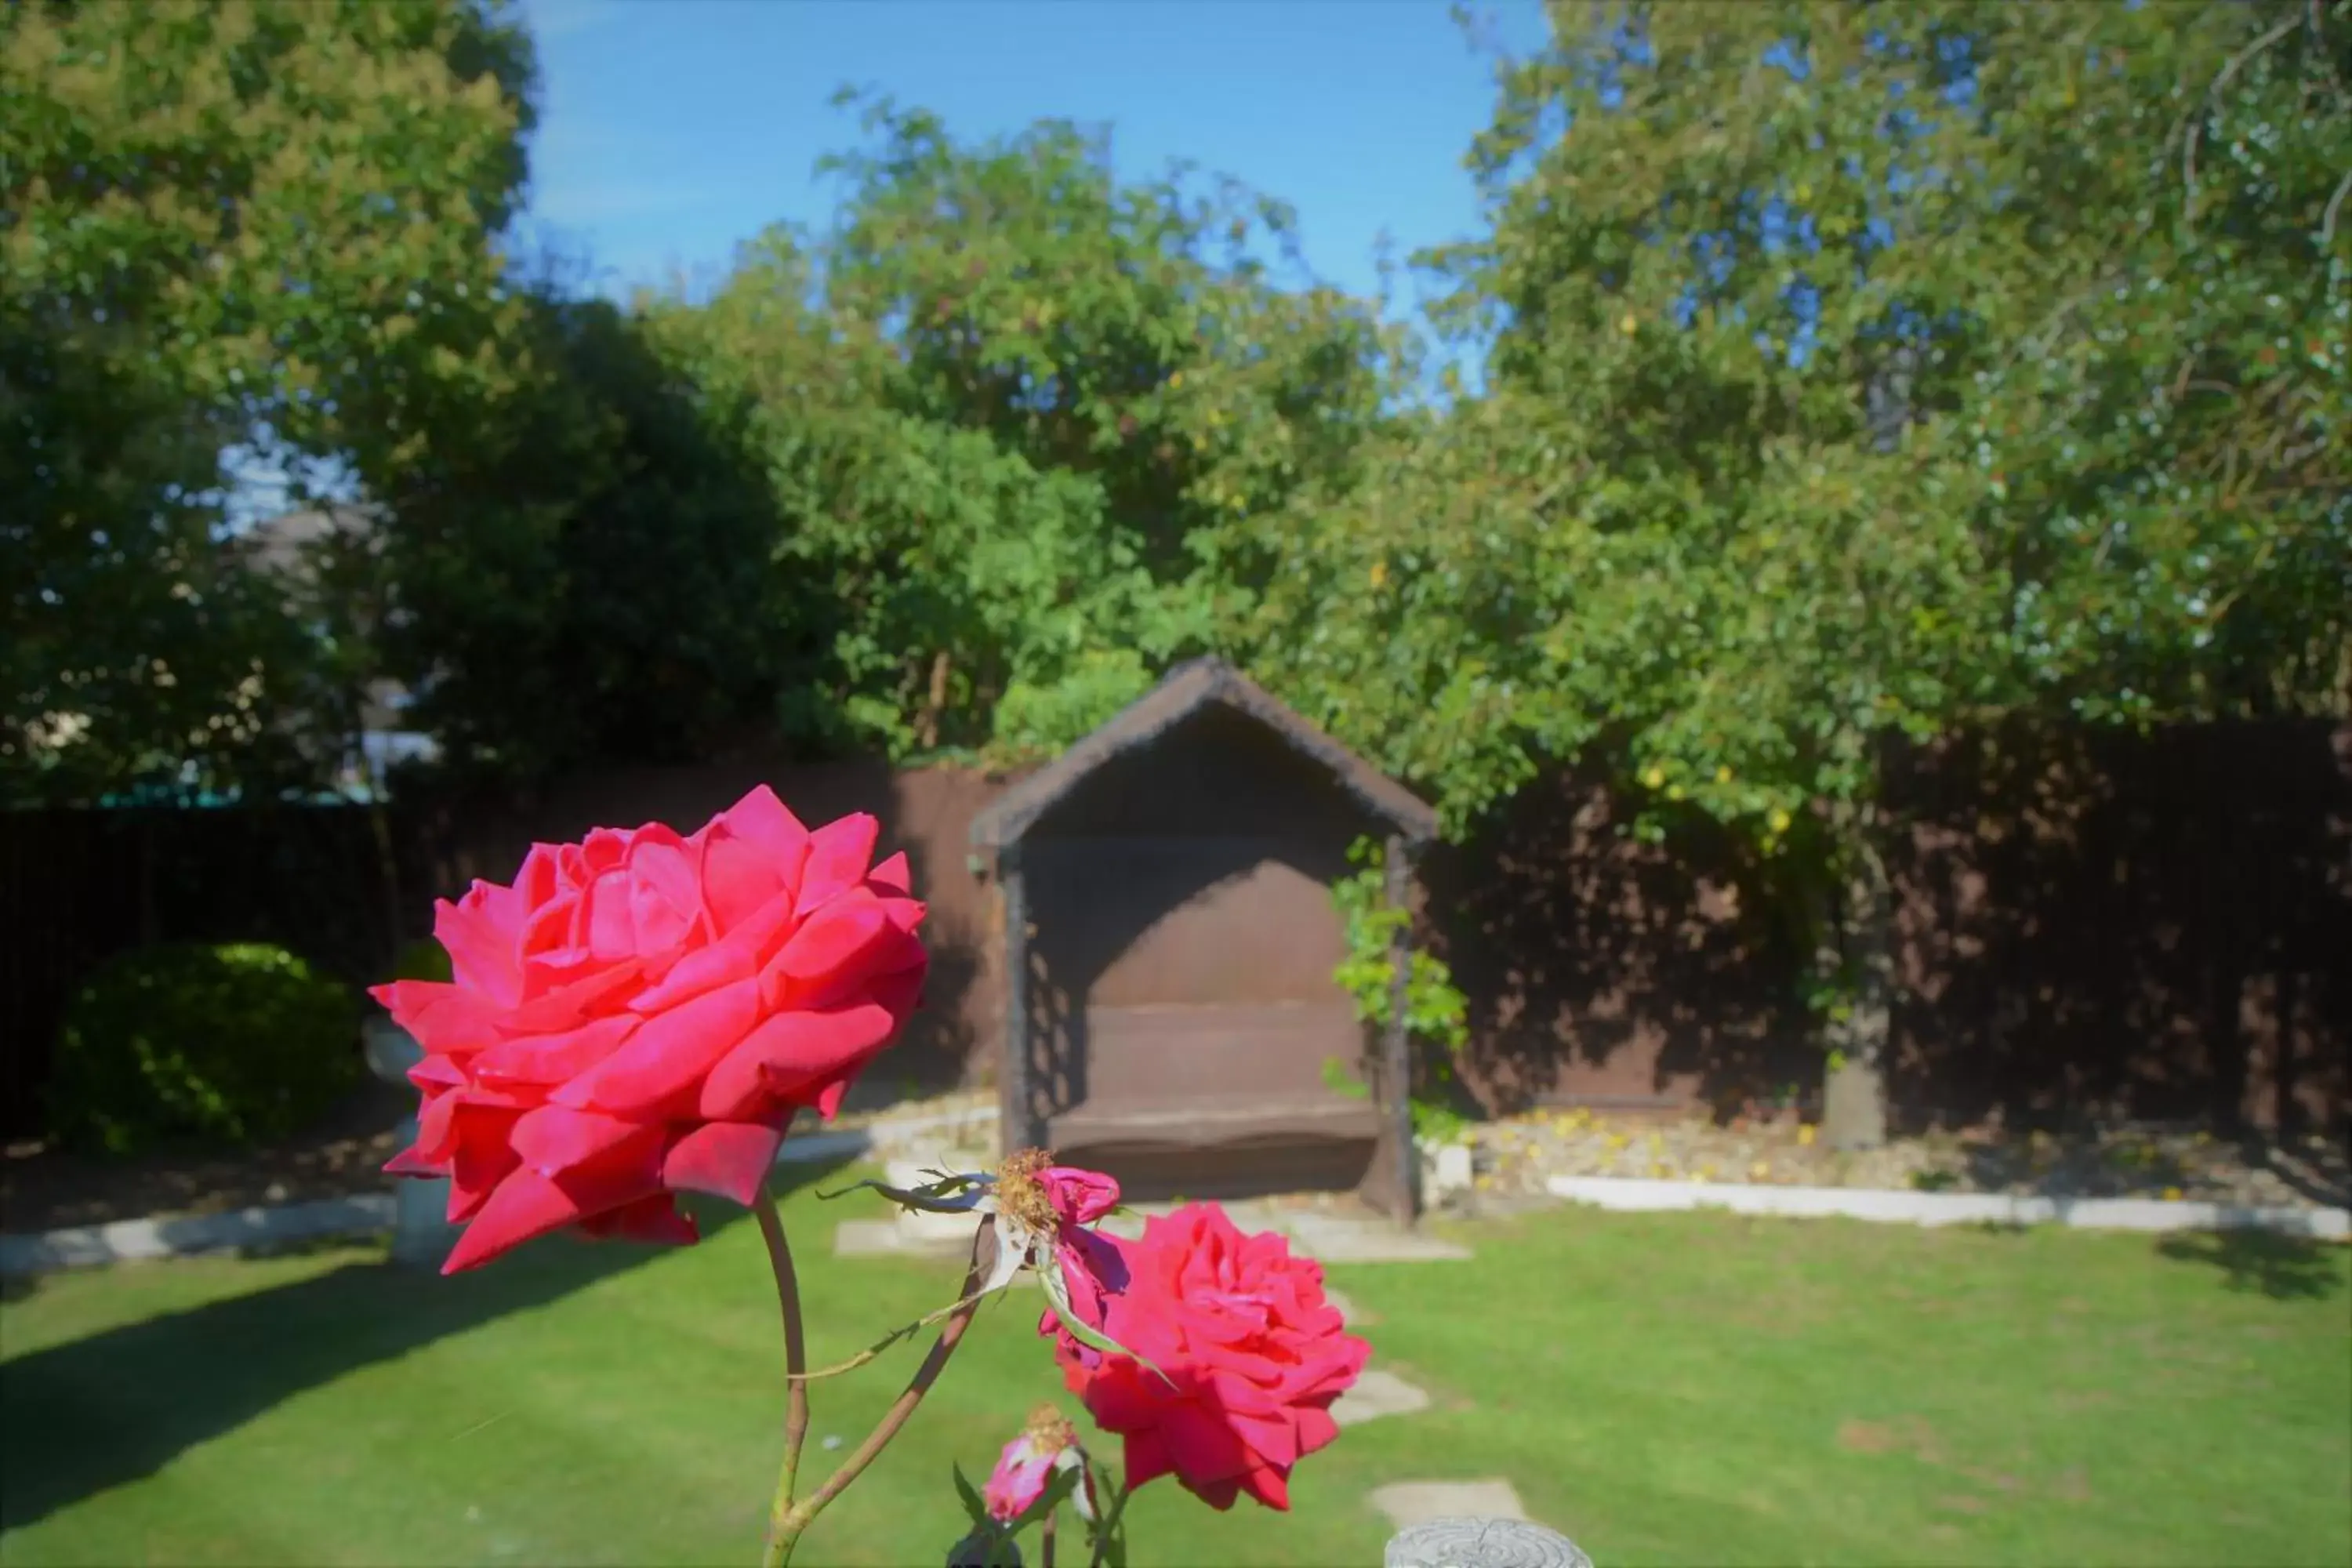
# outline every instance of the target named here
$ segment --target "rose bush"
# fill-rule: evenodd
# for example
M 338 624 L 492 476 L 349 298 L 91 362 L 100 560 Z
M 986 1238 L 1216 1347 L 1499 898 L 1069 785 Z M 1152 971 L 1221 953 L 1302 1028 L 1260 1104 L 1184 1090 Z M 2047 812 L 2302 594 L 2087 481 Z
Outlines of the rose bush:
M 1320 1264 L 1291 1255 L 1287 1237 L 1273 1233 L 1245 1235 L 1214 1205 L 1196 1204 L 1147 1222 L 1141 1239 L 1118 1246 L 1126 1277 L 1122 1288 L 1103 1296 L 1102 1332 L 1133 1353 L 1106 1354 L 1050 1321 L 1066 1381 L 1103 1430 L 1124 1437 L 1127 1489 L 1171 1473 L 1183 1487 L 1222 1511 L 1244 1493 L 1277 1510 L 1288 1508 L 1287 1476 L 1299 1458 L 1330 1443 L 1339 1432 L 1329 1406 L 1360 1375 L 1370 1352 L 1367 1342 L 1344 1331 L 1342 1316 L 1326 1299 Z
M 838 1366 L 810 1372 L 793 1258 L 765 1181 L 790 1121 L 803 1108 L 830 1118 L 861 1069 L 897 1035 L 918 1002 L 927 964 L 904 857 L 873 862 L 879 824 L 856 815 L 811 831 L 762 787 L 688 837 L 661 826 L 593 831 L 577 844 L 534 846 L 510 885 L 478 884 L 435 912 L 450 979 L 403 979 L 373 992 L 425 1052 L 409 1076 L 423 1096 L 417 1139 L 387 1169 L 450 1179 L 449 1219 L 467 1225 L 443 1271 L 469 1268 L 555 1229 L 686 1243 L 697 1234 L 677 1194 L 707 1192 L 754 1208 L 783 1311 L 787 1390 L 783 1450 L 762 1563 L 785 1564 L 808 1525 L 888 1447 L 949 1361 L 984 1298 L 1034 1271 L 1048 1302 L 1038 1330 L 1098 1426 L 1123 1437 L 1124 1479 L 1088 1454 L 1061 1414 L 1046 1405 L 1002 1453 L 983 1491 L 954 1473 L 971 1526 L 950 1561 L 1013 1562 L 1019 1532 L 1038 1526 L 1050 1563 L 1056 1510 L 1073 1503 L 1097 1563 L 1124 1562 L 1123 1510 L 1134 1488 L 1165 1474 L 1222 1510 L 1244 1494 L 1285 1510 L 1293 1466 L 1337 1435 L 1329 1405 L 1358 1376 L 1369 1352 L 1324 1297 L 1321 1270 L 1277 1236 L 1244 1236 L 1216 1205 L 1188 1205 L 1126 1243 L 1097 1228 L 1118 1208 L 1118 1184 L 1033 1149 L 1013 1152 L 994 1171 L 946 1174 L 915 1188 L 860 1181 L 905 1208 L 973 1217 L 971 1262 L 957 1300 Z M 813 1382 L 861 1367 L 909 1331 L 945 1321 L 910 1385 L 826 1480 L 803 1495 L 798 1479 Z
M 829 1117 L 860 1071 L 896 1035 L 918 1002 L 927 963 L 903 855 L 873 865 L 878 822 L 858 814 L 810 831 L 763 785 L 688 837 L 661 826 L 593 831 L 577 844 L 533 846 L 512 885 L 477 884 L 459 900 L 436 906 L 436 934 L 452 960 L 452 982 L 400 981 L 373 992 L 427 1053 L 409 1077 L 424 1095 L 416 1142 L 389 1167 L 397 1173 L 450 1178 L 450 1220 L 468 1222 L 444 1270 L 469 1268 L 560 1227 L 673 1243 L 696 1237 L 674 1194 L 700 1190 L 749 1205 L 759 1195 L 788 1121 L 802 1107 Z

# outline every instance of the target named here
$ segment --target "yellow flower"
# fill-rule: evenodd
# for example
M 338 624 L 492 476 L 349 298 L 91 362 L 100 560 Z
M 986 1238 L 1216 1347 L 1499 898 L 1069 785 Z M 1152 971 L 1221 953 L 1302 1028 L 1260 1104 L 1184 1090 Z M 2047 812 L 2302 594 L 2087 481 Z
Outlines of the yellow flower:
M 1679 801 L 1683 799 L 1685 793 L 1680 784 L 1669 787 L 1666 793 L 1668 799 L 1674 801 Z
M 1801 1146 L 1810 1146 L 1815 1142 L 1816 1129 L 1812 1124 L 1806 1124 L 1800 1127 L 1797 1139 Z
M 1181 390 L 1183 381 L 1183 374 L 1180 371 L 1171 374 L 1167 384 L 1170 390 Z
M 1638 331 L 1639 322 L 1634 315 L 1629 313 L 1622 317 L 1619 324 L 1621 332 L 1629 337 L 1635 335 Z
M 1727 784 L 1733 778 L 1733 771 L 1727 765 L 1719 765 L 1715 773 L 1716 782 L 1720 784 Z
M 1762 1181 L 1769 1175 L 1769 1167 L 1767 1162 L 1758 1161 L 1750 1168 L 1749 1175 L 1752 1180 Z
M 1643 772 L 1641 777 L 1645 787 L 1654 790 L 1662 786 L 1664 782 L 1664 773 L 1662 768 L 1654 764 Z
M 1767 819 L 1772 832 L 1776 834 L 1785 833 L 1791 825 L 1791 816 L 1785 809 L 1774 808 Z
M 2183 1196 L 2182 1190 L 2177 1187 L 2167 1187 L 2163 1193 L 2163 1199 L 2168 1202 L 2178 1202 L 2182 1200 Z
M 1376 590 L 1383 585 L 1387 578 L 1387 569 L 1384 561 L 1375 561 L 1370 569 L 1369 575 L 1370 585 Z

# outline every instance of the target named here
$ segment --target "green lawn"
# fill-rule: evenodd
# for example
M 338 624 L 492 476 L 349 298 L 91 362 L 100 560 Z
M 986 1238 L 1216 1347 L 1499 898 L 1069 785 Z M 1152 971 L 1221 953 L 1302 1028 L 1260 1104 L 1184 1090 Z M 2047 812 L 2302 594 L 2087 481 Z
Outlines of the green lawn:
M 2352 1560 L 2352 1250 L 2214 1237 L 2180 1240 L 1559 1211 L 1463 1229 L 1475 1263 L 1336 1268 L 1383 1363 L 1438 1393 L 1436 1408 L 1352 1429 L 1301 1469 L 1287 1518 L 1243 1506 L 1221 1517 L 1158 1482 L 1133 1507 L 1139 1563 L 1377 1563 L 1386 1528 L 1362 1499 L 1386 1479 L 1501 1477 L 1602 1563 L 2344 1563 Z M 779 1337 L 755 1228 L 739 1220 L 699 1248 L 664 1253 L 553 1242 L 454 1281 L 388 1268 L 368 1249 L 140 1266 L 17 1285 L 0 1323 L 0 1563 L 719 1563 L 753 1561 L 780 1438 Z M 807 1563 L 937 1563 L 960 1525 L 947 1463 L 981 1474 L 1032 1403 L 1058 1393 L 1026 1289 L 987 1313 L 910 1431 L 809 1535 Z M 875 1211 L 856 1200 L 819 1206 L 803 1191 L 786 1208 L 802 1251 L 819 1358 L 831 1359 L 948 1298 L 949 1265 L 833 1260 L 830 1223 Z M 826 1434 L 855 1442 L 920 1353 L 915 1346 L 817 1392 L 810 1465 L 823 1474 Z

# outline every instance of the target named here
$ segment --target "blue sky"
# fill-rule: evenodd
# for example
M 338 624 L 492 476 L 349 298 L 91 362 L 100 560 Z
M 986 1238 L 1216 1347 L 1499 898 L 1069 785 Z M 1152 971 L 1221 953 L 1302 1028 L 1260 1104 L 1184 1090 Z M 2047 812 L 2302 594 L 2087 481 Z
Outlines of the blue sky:
M 539 47 L 542 97 L 524 237 L 588 268 L 589 283 L 618 300 L 638 285 L 716 281 L 739 245 L 780 220 L 824 226 L 835 197 L 814 164 L 857 140 L 855 112 L 830 105 L 838 87 L 871 88 L 941 115 L 960 140 L 1010 134 L 1044 117 L 1108 126 L 1120 174 L 1149 177 L 1180 157 L 1294 205 L 1306 260 L 1318 277 L 1360 295 L 1377 291 L 1376 246 L 1385 231 L 1398 257 L 1474 231 L 1478 200 L 1462 158 L 1493 110 L 1493 63 L 1454 20 L 1447 0 L 520 0 Z M 226 454 L 234 527 L 289 505 L 283 473 L 241 448 Z M 1473 0 L 1477 33 L 1495 45 L 1525 53 L 1545 38 L 1540 0 Z M 313 479 L 336 494 L 343 481 L 327 470 Z
M 1295 204 L 1307 262 L 1320 277 L 1357 293 L 1375 290 L 1375 242 L 1385 229 L 1402 255 L 1472 230 L 1476 197 L 1461 159 L 1492 110 L 1492 62 L 1475 54 L 1444 0 L 523 0 L 539 45 L 543 82 L 530 215 L 541 235 L 590 263 L 604 291 L 720 274 L 739 244 L 777 220 L 824 225 L 835 195 L 812 171 L 817 158 L 856 141 L 855 113 L 828 105 L 838 86 L 869 87 L 940 114 L 962 140 L 1008 133 L 1046 116 L 1109 126 L 1121 174 L 1148 176 L 1179 156 Z M 1477 0 L 1481 25 L 1504 46 L 1524 51 L 1544 37 L 1538 0 Z

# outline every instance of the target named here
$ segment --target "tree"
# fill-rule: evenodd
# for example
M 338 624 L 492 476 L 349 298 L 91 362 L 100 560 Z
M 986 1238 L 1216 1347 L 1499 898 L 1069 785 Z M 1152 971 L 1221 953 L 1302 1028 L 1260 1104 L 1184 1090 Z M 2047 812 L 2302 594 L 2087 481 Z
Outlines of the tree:
M 272 586 L 252 580 L 225 540 L 223 448 L 251 442 L 294 460 L 331 458 L 377 473 L 412 448 L 419 407 L 495 386 L 499 333 L 516 320 L 495 247 L 523 178 L 531 54 L 504 13 L 470 0 L 259 0 L 163 7 L 60 3 L 11 5 L 0 20 L 0 462 L 9 620 L 0 761 L 9 795 L 79 799 L 139 777 L 223 783 L 309 764 L 286 746 L 304 643 Z
M 1848 1145 L 1881 1137 L 1891 984 L 1886 750 L 2016 713 L 2134 720 L 2344 701 L 2347 586 L 2345 424 L 2345 5 L 2223 5 L 2198 8 L 1793 5 L 1555 6 L 1553 47 L 1505 72 L 1495 123 L 1472 152 L 1490 203 L 1486 234 L 1434 259 L 1455 282 L 1448 327 L 1488 344 L 1486 399 L 1430 420 L 1325 527 L 1303 529 L 1265 656 L 1311 679 L 1336 725 L 1475 811 L 1547 759 L 1600 748 L 1648 798 L 1644 834 L 1698 812 L 1744 831 L 1778 906 L 1808 934 L 1830 1032 L 1830 1134 Z
M 898 753 L 993 743 L 1013 752 L 1058 748 L 1139 693 L 1163 662 L 1213 645 L 1224 609 L 1263 588 L 1275 558 L 1260 531 L 1286 498 L 1339 464 L 1381 416 L 1388 348 L 1370 308 L 1326 290 L 1284 291 L 1257 250 L 1285 246 L 1286 211 L 1229 184 L 1203 195 L 1183 172 L 1137 184 L 1116 179 L 1104 139 L 1051 121 L 1007 141 L 960 145 L 934 116 L 880 101 L 866 106 L 864 145 L 829 163 L 845 190 L 833 231 L 814 239 L 779 229 L 746 250 L 732 279 L 708 302 L 646 301 L 647 325 L 691 377 L 714 416 L 741 423 L 777 497 L 777 567 L 830 599 L 844 742 L 879 743 Z
M 604 300 L 569 299 L 545 279 L 520 287 L 525 323 L 508 339 L 505 384 L 495 396 L 451 398 L 436 405 L 418 444 L 370 483 L 386 521 L 373 546 L 373 584 L 387 610 L 378 642 L 384 665 L 416 694 L 415 721 L 436 735 L 451 769 L 516 781 L 588 763 L 688 762 L 769 739 L 791 697 L 821 676 L 827 606 L 771 563 L 785 538 L 772 492 L 730 420 L 636 317 Z

